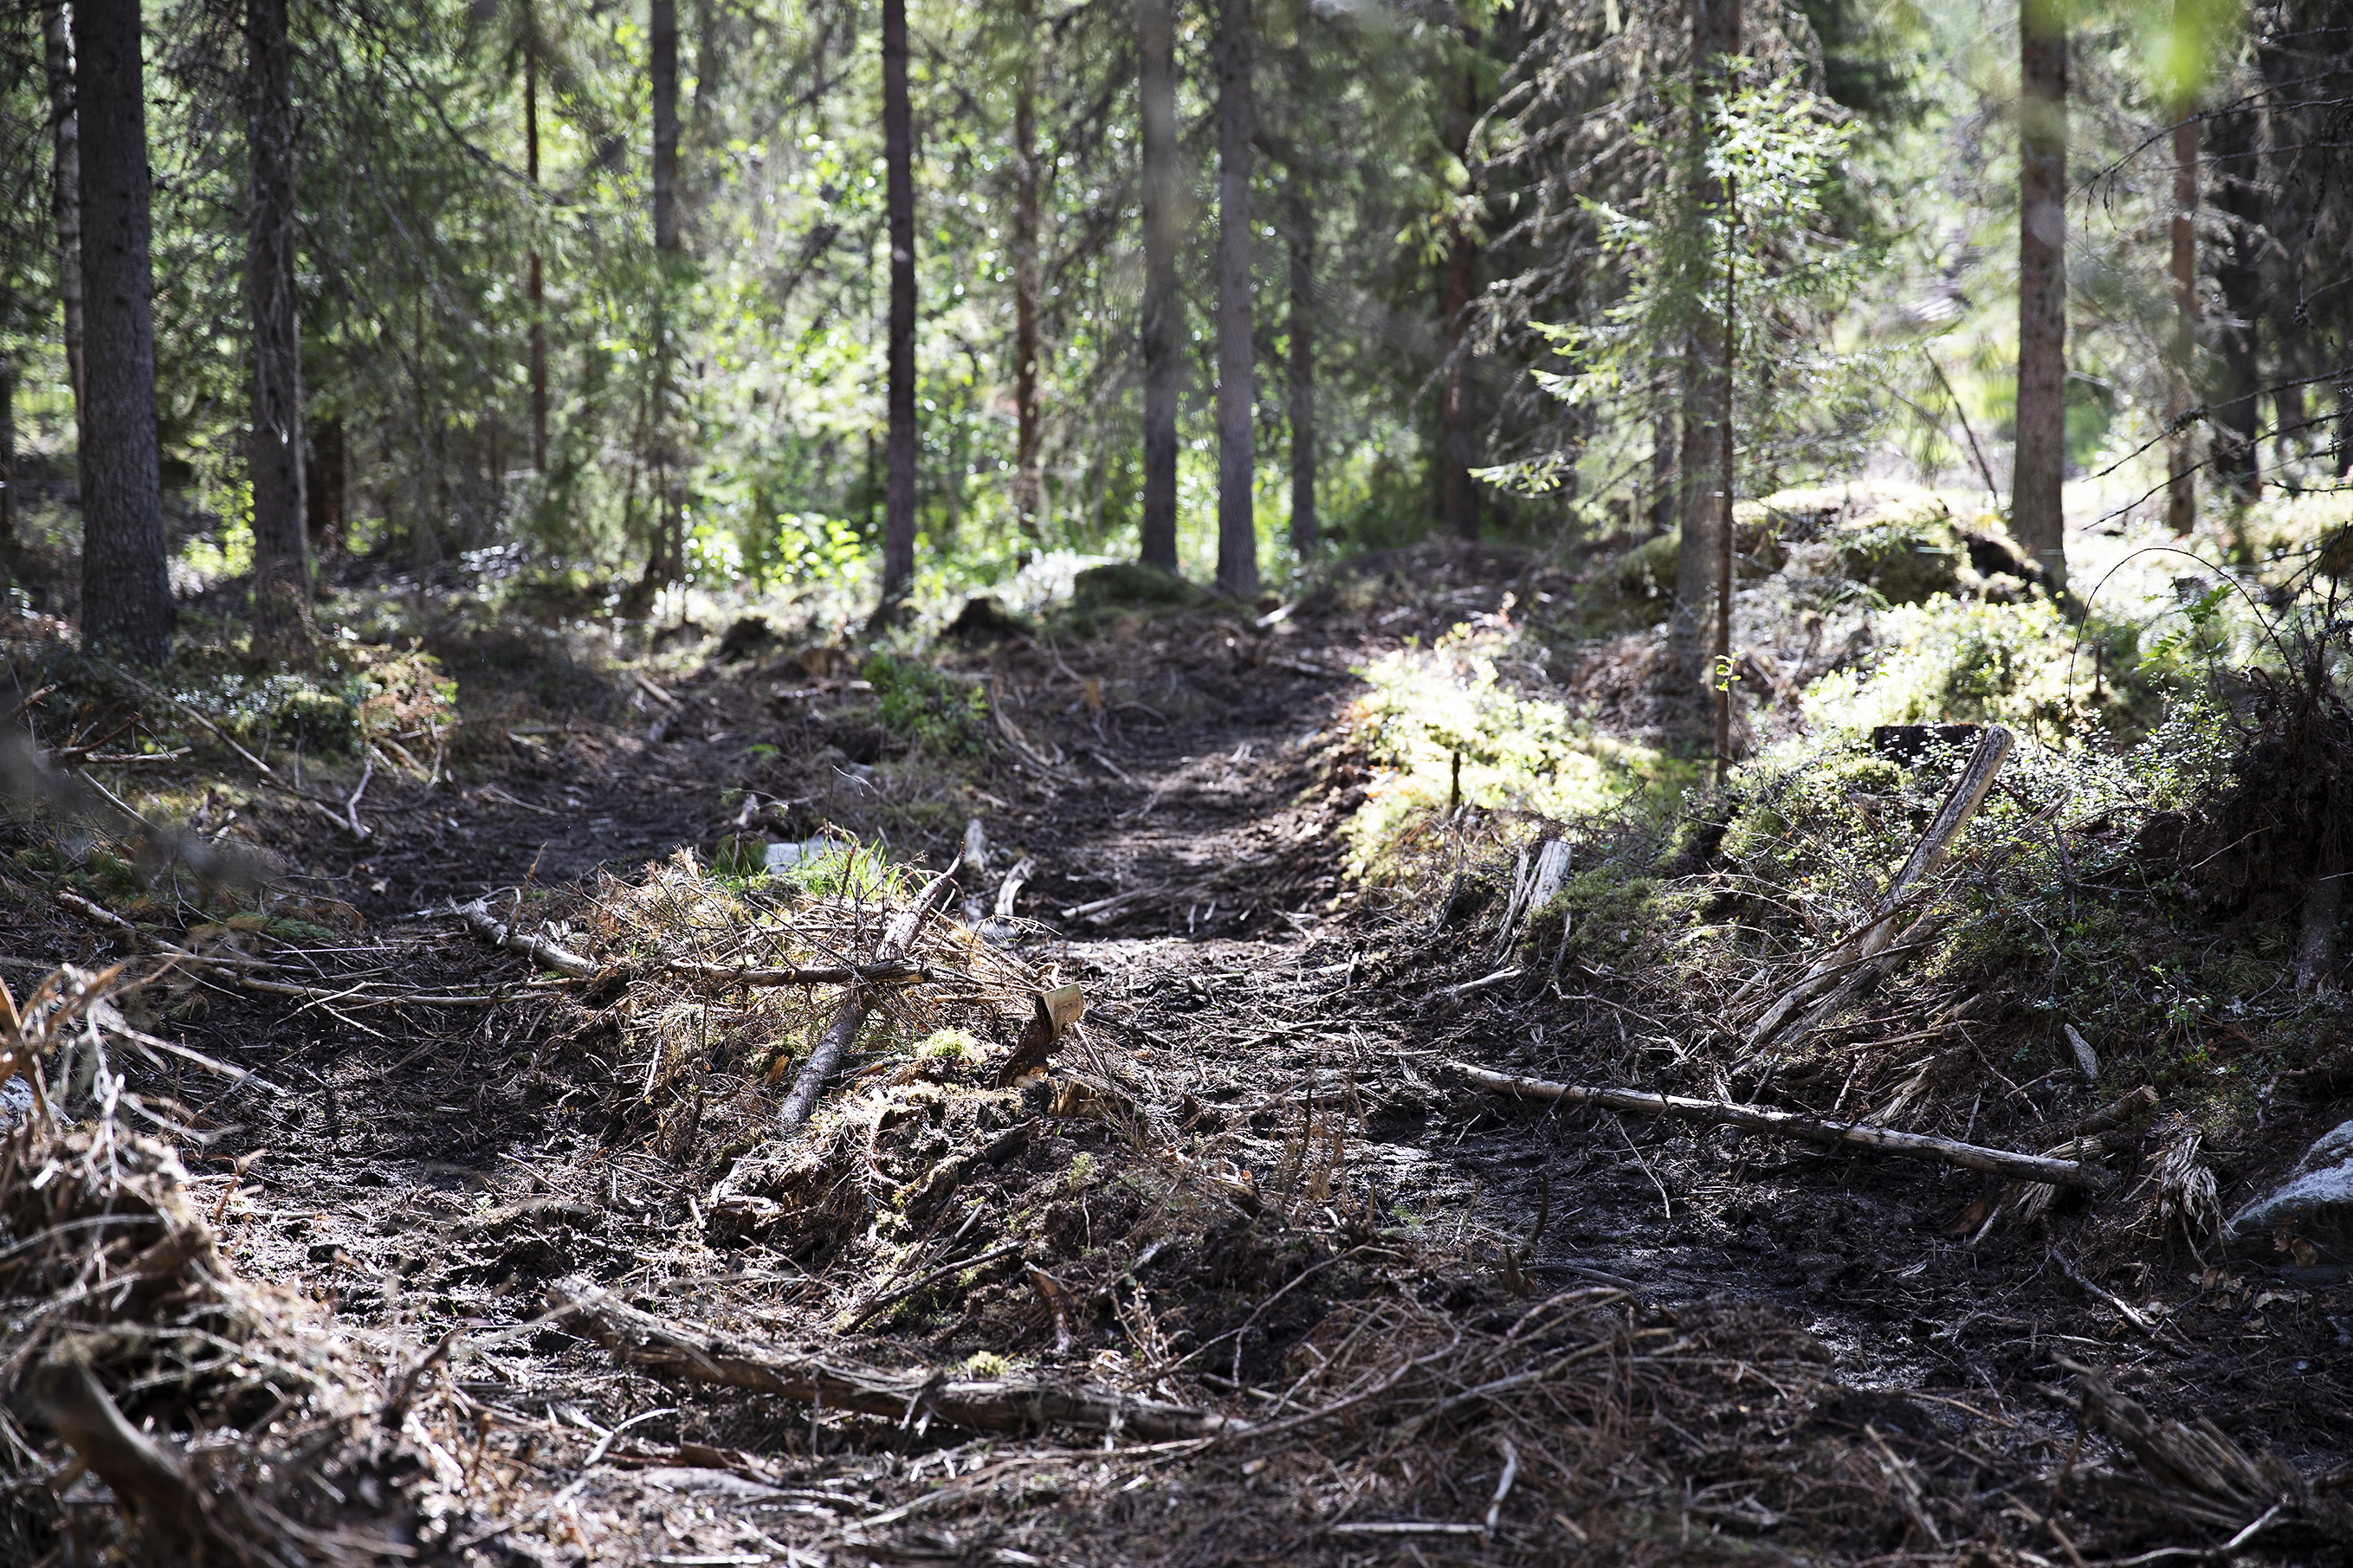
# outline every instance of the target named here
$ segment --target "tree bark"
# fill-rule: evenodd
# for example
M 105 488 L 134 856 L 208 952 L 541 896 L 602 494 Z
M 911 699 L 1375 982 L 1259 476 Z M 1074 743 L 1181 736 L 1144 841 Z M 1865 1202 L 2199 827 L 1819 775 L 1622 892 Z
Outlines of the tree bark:
M 75 104 L 75 68 L 65 5 L 52 3 L 42 10 L 44 52 L 53 145 L 52 205 L 58 260 L 58 282 L 63 324 L 62 342 L 77 409 L 84 392 L 84 317 L 81 251 L 82 225 L 78 114 Z
M 655 465 L 656 541 L 649 557 L 649 577 L 653 586 L 684 579 L 683 514 L 675 437 L 676 355 L 670 331 L 670 294 L 675 280 L 669 259 L 682 250 L 677 196 L 679 124 L 678 34 L 675 0 L 650 0 L 649 19 L 653 220 L 659 268 L 656 321 Z M 659 562 L 659 575 L 650 568 Z
M 166 661 L 174 616 L 167 575 L 156 415 L 148 169 L 139 0 L 83 0 L 75 7 L 76 110 L 80 142 L 86 353 L 79 439 L 83 518 L 82 632 L 85 647 L 153 666 Z
M 346 489 L 347 459 L 345 432 L 341 416 L 332 415 L 309 424 L 308 463 L 304 489 L 308 531 L 313 555 L 341 548 L 347 535 Z
M 1036 0 L 1022 0 L 1019 72 L 1015 108 L 1015 201 L 1012 243 L 1016 312 L 1015 381 L 1017 442 L 1014 501 L 1017 524 L 1032 543 L 1041 543 L 1042 479 L 1039 470 L 1040 435 L 1038 394 L 1037 295 L 1039 285 L 1039 172 L 1038 164 L 1036 106 L 1037 59 Z
M 291 42 L 288 33 L 288 0 L 247 0 L 248 149 L 250 181 L 246 291 L 253 358 L 253 396 L 249 454 L 254 543 L 253 609 L 257 629 L 268 637 L 307 639 L 311 633 L 311 599 L 312 565 L 307 524 L 301 321 L 296 286 L 296 190 Z
M 1439 486 L 1441 526 L 1455 538 L 1476 540 L 1480 524 L 1478 495 L 1470 471 L 1478 456 L 1471 395 L 1469 337 L 1472 300 L 1476 289 L 1477 237 L 1461 208 L 1467 191 L 1451 205 L 1447 220 L 1447 259 L 1440 302 L 1446 357 L 1440 396 Z M 1447 145 L 1457 162 L 1467 166 L 1471 132 L 1477 112 L 1476 35 L 1466 28 L 1461 39 L 1464 55 L 1460 95 L 1448 115 Z
M 2053 0 L 2021 0 L 2020 328 L 2011 526 L 2019 541 L 2040 565 L 2054 592 L 2065 586 L 2063 500 L 2065 451 L 2065 215 L 2068 71 L 2065 29 Z
M 1685 340 L 1681 374 L 1681 493 L 1674 508 L 1681 521 L 1674 605 L 1669 622 L 1669 675 L 1682 692 L 1699 697 L 1708 691 L 1707 651 L 1715 643 L 1715 606 L 1724 445 L 1728 437 L 1719 421 L 1728 391 L 1721 335 L 1704 319 L 1702 306 Z M 1740 53 L 1742 30 L 1741 0 L 1691 0 L 1692 66 L 1694 109 L 1688 174 L 1689 205 L 1694 216 L 1721 207 L 1725 193 L 1705 166 L 1713 103 L 1725 86 L 1725 59 Z M 1697 287 L 1706 290 L 1704 268 Z
M 543 474 L 547 468 L 549 406 L 543 266 L 543 256 L 535 245 L 529 254 L 526 293 L 530 319 L 528 359 L 533 458 L 533 471 Z M 539 42 L 535 9 L 526 6 L 523 22 L 524 103 L 527 179 L 535 203 L 541 185 L 537 67 Z
M 1676 494 L 1677 459 L 1675 448 L 1676 424 L 1673 411 L 1662 405 L 1652 416 L 1651 499 L 1647 513 L 1652 533 L 1663 533 L 1676 523 L 1678 498 Z
M 1183 321 L 1177 288 L 1176 254 L 1180 235 L 1172 0 L 1136 0 L 1140 50 L 1139 96 L 1142 141 L 1142 195 L 1145 272 L 1141 320 L 1145 379 L 1143 510 L 1140 533 L 1140 559 L 1172 573 L 1177 571 L 1176 526 L 1177 410 L 1181 371 L 1178 339 Z
M 1315 217 L 1303 187 L 1303 176 L 1294 168 L 1286 184 L 1287 237 L 1289 253 L 1288 356 L 1291 501 L 1290 537 L 1295 555 L 1303 562 L 1314 554 L 1320 543 L 1320 525 L 1316 509 L 1317 443 L 1314 350 Z
M 18 374 L 14 359 L 0 357 L 0 558 L 13 559 L 16 548 L 16 511 L 15 400 Z
M 911 589 L 914 564 L 917 448 L 915 366 L 916 286 L 906 0 L 883 0 L 882 23 L 887 221 L 890 252 L 890 295 L 888 337 L 888 440 L 882 594 L 878 618 L 893 617 Z
M 2188 534 L 2196 521 L 2196 447 L 2189 431 L 2178 424 L 2194 403 L 2196 337 L 2200 313 L 2197 288 L 2196 216 L 2199 199 L 2199 132 L 2193 98 L 2183 92 L 2174 101 L 2172 205 L 2169 269 L 2176 320 L 2168 366 L 2169 421 L 2177 426 L 2168 441 L 2168 525 L 2175 534 Z M 2181 26 L 2182 5 L 2176 3 L 2177 27 Z
M 1715 689 L 1715 783 L 1720 790 L 1727 784 L 1732 749 L 1731 637 L 1735 574 L 1736 429 L 1734 402 L 1737 376 L 1736 251 L 1737 236 L 1736 182 L 1728 176 L 1724 180 L 1725 235 L 1724 293 L 1722 312 L 1723 373 L 1720 379 L 1718 508 L 1716 544 L 1715 638 L 1711 682 Z
M 1219 38 L 1219 216 L 1218 425 L 1219 451 L 1218 586 L 1243 603 L 1254 598 L 1259 589 L 1254 513 L 1254 372 L 1251 183 L 1254 157 L 1253 38 L 1250 0 L 1222 0 Z

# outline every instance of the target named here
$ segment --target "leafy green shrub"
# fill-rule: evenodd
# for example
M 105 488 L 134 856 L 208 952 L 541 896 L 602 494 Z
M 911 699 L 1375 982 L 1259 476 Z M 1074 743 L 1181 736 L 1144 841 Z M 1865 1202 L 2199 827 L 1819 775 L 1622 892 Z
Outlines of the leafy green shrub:
M 921 662 L 877 651 L 866 660 L 860 674 L 875 689 L 878 721 L 895 735 L 936 752 L 976 752 L 983 747 L 987 732 L 987 696 L 978 683 L 959 679 Z
M 1911 506 L 1883 511 L 1839 526 L 1836 536 L 1840 565 L 1845 575 L 1875 590 L 1892 605 L 1917 604 L 1937 594 L 1950 594 L 1957 585 L 1966 552 L 1947 508 L 1933 498 L 1925 498 Z

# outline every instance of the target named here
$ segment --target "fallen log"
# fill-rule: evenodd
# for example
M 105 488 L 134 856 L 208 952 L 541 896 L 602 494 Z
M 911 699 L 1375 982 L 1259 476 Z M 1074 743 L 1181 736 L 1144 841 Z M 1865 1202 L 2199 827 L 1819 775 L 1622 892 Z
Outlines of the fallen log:
M 853 982 L 832 1023 L 795 1083 L 779 1115 L 780 1129 L 788 1131 L 803 1124 L 848 1047 L 877 1002 L 875 987 Z M 911 903 L 892 921 L 873 958 L 877 964 L 900 963 L 952 881 L 954 868 L 936 874 Z
M 732 1388 L 911 1423 L 933 1421 L 974 1431 L 1029 1434 L 1059 1426 L 1096 1432 L 1124 1431 L 1154 1441 L 1248 1433 L 1249 1423 L 1216 1413 L 1131 1395 L 1094 1385 L 1057 1383 L 1033 1377 L 949 1382 L 926 1370 L 892 1371 L 837 1358 L 787 1351 L 655 1316 L 630 1306 L 579 1275 L 560 1281 L 550 1295 L 549 1309 L 573 1330 L 612 1352 L 618 1359 L 668 1380 Z
M 1864 1123 L 1835 1121 L 1751 1106 L 1616 1089 L 1575 1086 L 1493 1072 L 1459 1060 L 1451 1064 L 1471 1081 L 1488 1089 L 1525 1097 L 1667 1116 L 1704 1125 L 1731 1125 L 1772 1135 L 1833 1146 L 1849 1145 L 1921 1156 L 2011 1178 L 2102 1192 L 2116 1183 L 2114 1174 L 2086 1161 L 2025 1154 Z

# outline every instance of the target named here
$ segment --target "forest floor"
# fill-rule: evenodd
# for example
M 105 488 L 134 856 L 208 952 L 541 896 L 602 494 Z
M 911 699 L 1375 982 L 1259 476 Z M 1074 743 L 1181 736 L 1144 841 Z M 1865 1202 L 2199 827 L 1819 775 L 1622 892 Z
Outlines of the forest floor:
M 1213 608 L 1136 610 L 1060 640 L 1008 630 L 941 651 L 1009 720 L 955 777 L 908 763 L 852 672 L 764 647 L 635 680 L 553 640 L 448 637 L 443 665 L 500 705 L 447 780 L 376 779 L 353 812 L 366 837 L 229 765 L 211 784 L 280 860 L 302 925 L 239 939 L 302 995 L 263 995 L 198 966 L 131 1017 L 252 1078 L 130 1066 L 131 1087 L 176 1104 L 189 1193 L 229 1274 L 265 1295 L 290 1335 L 353 1346 L 383 1430 L 276 1499 L 322 1556 L 484 1563 L 1501 1563 L 1583 1559 L 2078 1563 L 2334 1560 L 2332 1499 L 2353 1434 L 2353 1292 L 2110 1241 L 2131 1194 L 2060 1201 L 2043 1224 L 1980 1226 L 2002 1188 L 1974 1171 L 1482 1095 L 1450 1064 L 1684 1092 L 1708 1072 L 1650 994 L 1586 960 L 1516 975 L 1450 895 L 1352 879 L 1340 831 L 1366 785 L 1351 668 L 1557 582 L 1509 553 L 1429 552 L 1369 568 L 1364 591 L 1265 626 Z M 885 823 L 892 859 L 946 867 L 972 815 L 990 841 L 986 877 L 962 877 L 984 925 L 1008 868 L 1032 863 L 994 948 L 952 926 L 987 996 L 898 1004 L 804 1131 L 777 1134 L 775 1108 L 834 993 L 737 994 L 611 957 L 659 940 L 735 963 L 794 906 L 673 858 Z M 59 963 L 147 963 L 157 938 L 55 898 L 61 879 L 12 879 L 7 978 L 20 991 Z M 1031 990 L 1076 982 L 1087 1006 L 1040 1082 L 999 1088 L 995 1072 Z M 2080 1117 L 2083 1097 L 2035 1079 L 1968 1112 L 1976 1142 L 2040 1151 Z M 481 897 L 599 968 L 572 984 L 480 940 L 448 910 Z M 63 1490 L 64 1563 L 113 1504 L 93 1478 Z M 2281 1114 L 2283 1147 L 2328 1125 L 2327 1100 Z M 889 900 L 834 899 L 865 943 Z

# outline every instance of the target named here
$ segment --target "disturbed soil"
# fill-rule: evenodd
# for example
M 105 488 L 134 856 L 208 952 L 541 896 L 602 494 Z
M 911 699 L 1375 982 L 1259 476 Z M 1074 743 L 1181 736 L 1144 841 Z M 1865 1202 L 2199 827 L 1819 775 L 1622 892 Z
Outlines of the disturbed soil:
M 271 950 L 322 993 L 298 1002 L 188 975 L 139 1019 L 254 1079 L 234 1087 L 195 1068 L 131 1079 L 181 1108 L 191 1191 L 232 1271 L 291 1294 L 410 1374 L 419 1463 L 370 1526 L 424 1560 L 470 1562 L 1505 1562 L 1576 1558 L 2047 1562 L 2204 1560 L 2263 1510 L 2232 1514 L 2093 1419 L 2086 1392 L 2225 1436 L 2323 1484 L 2297 1506 L 2322 1519 L 2353 1435 L 2353 1292 L 2162 1249 L 2105 1247 L 2130 1192 L 1979 1234 L 1999 1184 L 1966 1170 L 1478 1095 L 1451 1061 L 1575 1081 L 1717 1094 L 1693 1044 L 1602 966 L 1571 963 L 1493 983 L 1493 930 L 1441 895 L 1352 883 L 1338 831 L 1367 781 L 1351 741 L 1352 665 L 1518 596 L 1576 591 L 1508 555 L 1438 555 L 1373 564 L 1354 596 L 1264 626 L 1208 612 L 1133 613 L 1077 639 L 1007 632 L 943 656 L 988 683 L 1008 724 L 963 782 L 930 776 L 877 726 L 855 681 L 773 648 L 638 686 L 608 676 L 595 716 L 542 713 L 481 737 L 451 779 L 376 784 L 360 805 L 366 839 L 256 795 L 244 819 L 305 894 L 359 912 L 336 938 Z M 1039 984 L 1079 983 L 1088 1012 L 1042 1084 L 997 1088 L 983 1056 L 926 1068 L 875 1032 L 816 1125 L 778 1139 L 780 1084 L 718 1044 L 687 1078 L 632 1046 L 680 981 L 649 974 L 565 987 L 449 919 L 450 903 L 534 889 L 524 923 L 592 947 L 601 908 L 679 851 L 885 827 L 893 858 L 944 867 L 975 815 L 990 841 L 972 913 L 990 916 L 1006 870 L 1029 861 L 1001 937 Z M 946 1377 L 1030 1369 L 1239 1418 L 1263 1435 L 1152 1442 L 1100 1431 L 984 1432 L 842 1411 L 659 1373 L 561 1310 L 591 1286 L 674 1324 Z M 143 956 L 141 941 L 16 887 L 8 977 Z M 1987 1077 L 1973 1135 L 2016 1149 L 2091 1109 L 2081 1082 Z M 2284 1514 L 2233 1550 L 2261 1560 L 2333 1561 L 2344 1545 Z M 350 1005 L 332 994 L 384 974 L 475 1005 Z M 2285 1128 L 2319 1131 L 2347 1111 L 2325 1093 L 2278 1106 Z M 92 1479 L 64 1493 L 68 1519 L 112 1506 Z M 2127 1143 L 2111 1161 L 2130 1190 L 2156 1148 Z M 1780 1103 L 1829 1113 L 1845 1096 L 1797 1086 Z

